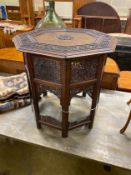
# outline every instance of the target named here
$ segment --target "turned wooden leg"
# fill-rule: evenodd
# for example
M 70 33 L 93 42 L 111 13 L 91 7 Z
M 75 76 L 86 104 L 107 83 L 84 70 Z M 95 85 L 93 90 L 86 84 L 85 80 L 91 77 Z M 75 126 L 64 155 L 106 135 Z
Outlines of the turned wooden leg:
M 93 127 L 94 119 L 95 113 L 95 109 L 93 109 L 90 113 L 90 120 L 89 129 L 92 129 Z
M 62 108 L 62 137 L 67 137 L 68 135 L 68 130 L 69 124 L 68 120 L 69 114 L 69 106 L 67 105 L 63 105 Z
M 128 126 L 131 120 L 131 111 L 130 111 L 126 124 L 124 126 L 120 131 L 121 134 L 124 133 Z
M 92 129 L 93 126 L 95 113 L 97 104 L 99 97 L 99 90 L 95 91 L 96 90 L 93 91 L 92 102 L 90 114 L 90 118 L 89 116 L 90 120 L 89 129 Z

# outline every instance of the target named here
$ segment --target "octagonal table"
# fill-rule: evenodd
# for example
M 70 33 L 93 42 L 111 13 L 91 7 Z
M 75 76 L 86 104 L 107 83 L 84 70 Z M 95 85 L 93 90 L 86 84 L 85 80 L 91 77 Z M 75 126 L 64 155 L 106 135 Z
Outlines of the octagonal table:
M 39 29 L 19 35 L 14 38 L 14 42 L 17 49 L 24 52 L 25 66 L 27 72 L 29 83 L 30 90 L 36 119 L 37 126 L 40 130 L 42 124 L 56 128 L 62 131 L 62 136 L 67 138 L 68 134 L 68 130 L 70 130 L 80 126 L 87 125 L 90 129 L 93 127 L 93 123 L 95 112 L 96 107 L 99 97 L 101 80 L 103 69 L 104 64 L 106 59 L 106 53 L 114 52 L 116 44 L 116 40 L 110 36 L 100 32 L 94 30 L 80 29 Z M 69 117 L 71 117 L 69 113 L 69 108 L 71 99 L 77 94 L 83 91 L 88 93 L 92 100 L 89 114 L 82 119 L 77 120 L 78 116 L 74 122 L 70 122 Z M 44 94 L 49 91 L 56 95 L 60 100 L 61 108 L 61 112 L 62 116 L 60 121 L 55 118 L 51 116 L 41 114 L 39 104 L 40 99 L 39 97 L 43 92 Z

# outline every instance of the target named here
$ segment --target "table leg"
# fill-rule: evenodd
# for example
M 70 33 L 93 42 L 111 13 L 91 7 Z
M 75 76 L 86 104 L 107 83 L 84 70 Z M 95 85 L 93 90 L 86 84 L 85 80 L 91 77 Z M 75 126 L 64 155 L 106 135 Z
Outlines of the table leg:
M 127 128 L 131 120 L 131 111 L 130 111 L 126 124 L 124 126 L 120 131 L 121 134 L 123 134 Z
M 90 121 L 91 121 L 89 125 L 89 129 L 92 129 L 93 126 L 95 113 L 97 104 L 99 100 L 100 90 L 99 85 L 96 90 L 95 87 L 93 91 L 92 102 L 90 116 Z
M 69 114 L 69 106 L 67 105 L 62 105 L 62 137 L 67 137 L 68 135 L 68 130 L 69 124 L 68 120 Z
M 82 93 L 82 97 L 86 97 L 86 92 L 84 90 Z
M 39 129 L 41 128 L 41 124 L 39 120 L 40 120 L 40 113 L 38 103 L 39 103 L 39 99 L 40 97 L 38 95 L 37 88 L 33 80 L 34 76 L 33 78 L 34 73 L 32 68 L 33 66 L 32 60 L 30 58 L 30 54 L 24 54 L 24 60 L 26 60 L 25 63 L 26 70 L 29 84 L 29 89 L 31 93 L 31 101 L 33 104 L 33 106 L 35 114 L 37 128 Z M 32 76 L 29 76 L 30 75 Z
M 93 126 L 94 118 L 97 104 L 99 100 L 100 90 L 101 83 L 102 79 L 102 75 L 103 69 L 106 59 L 106 55 L 102 56 L 101 56 L 99 60 L 99 63 L 96 76 L 98 80 L 97 84 L 95 86 L 94 84 L 92 98 L 92 103 L 90 115 L 90 121 L 91 121 L 89 125 L 90 130 Z
M 69 122 L 68 119 L 69 115 L 69 111 L 70 99 L 71 101 L 70 96 L 70 87 L 71 71 L 71 64 L 70 60 L 63 60 L 61 63 L 61 73 L 62 87 L 63 85 L 62 89 L 60 103 L 61 101 L 62 111 L 62 137 L 67 137 L 68 135 Z
M 33 98 L 32 100 L 34 108 L 35 115 L 36 119 L 36 124 L 38 129 L 41 129 L 41 123 L 39 122 L 40 118 L 40 113 L 38 104 L 39 102 L 38 98 L 39 98 L 36 92 L 36 90 L 34 90 L 36 87 L 33 89 L 31 90 L 35 92 L 32 94 Z

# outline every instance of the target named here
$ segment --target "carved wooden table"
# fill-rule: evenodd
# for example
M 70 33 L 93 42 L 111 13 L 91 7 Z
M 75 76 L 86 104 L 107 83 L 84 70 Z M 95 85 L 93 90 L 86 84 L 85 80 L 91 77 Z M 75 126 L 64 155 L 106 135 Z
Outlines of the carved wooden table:
M 112 37 L 103 33 L 92 30 L 82 29 L 44 29 L 39 29 L 16 36 L 14 39 L 15 44 L 17 49 L 24 52 L 25 65 L 29 81 L 30 89 L 32 95 L 32 99 L 36 118 L 37 127 L 40 129 L 42 124 L 56 128 L 62 131 L 62 137 L 68 137 L 68 131 L 86 124 L 89 128 L 93 128 L 93 123 L 95 112 L 96 105 L 98 101 L 100 90 L 100 86 L 103 67 L 106 57 L 106 53 L 112 52 L 115 50 L 116 42 Z M 85 116 L 85 119 L 73 122 L 69 122 L 69 110 L 70 102 L 73 96 L 82 91 L 88 93 L 92 99 L 92 103 L 89 116 Z M 44 116 L 40 114 L 39 103 L 39 95 L 48 91 L 49 91 L 56 95 L 60 100 L 62 117 L 61 122 L 55 119 L 50 116 Z

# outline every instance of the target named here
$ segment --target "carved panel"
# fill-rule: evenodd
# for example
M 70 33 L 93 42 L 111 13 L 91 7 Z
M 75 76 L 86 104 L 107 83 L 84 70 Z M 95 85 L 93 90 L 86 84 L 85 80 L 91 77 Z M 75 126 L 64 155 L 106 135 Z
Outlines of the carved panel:
M 33 60 L 34 74 L 35 78 L 37 78 L 48 81 L 59 83 L 61 82 L 60 77 L 60 65 L 59 61 L 54 60 L 50 59 L 45 59 L 47 58 L 40 56 L 42 57 L 38 56 L 33 56 Z
M 93 58 L 91 59 L 84 59 L 80 61 L 73 61 L 71 67 L 71 83 L 74 83 L 84 81 L 90 80 L 95 78 L 96 76 L 97 67 L 98 63 L 98 59 L 97 58 Z

